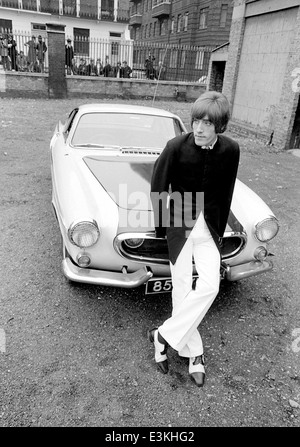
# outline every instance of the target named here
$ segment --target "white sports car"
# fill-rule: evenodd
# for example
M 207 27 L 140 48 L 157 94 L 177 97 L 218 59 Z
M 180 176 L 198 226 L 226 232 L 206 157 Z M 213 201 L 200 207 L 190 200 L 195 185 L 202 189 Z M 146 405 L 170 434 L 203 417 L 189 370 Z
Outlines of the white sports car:
M 81 105 L 72 111 L 65 123 L 58 123 L 51 141 L 52 202 L 63 240 L 63 250 L 62 271 L 70 281 L 117 287 L 132 288 L 145 284 L 145 294 L 168 292 L 173 287 L 171 283 L 166 239 L 155 238 L 153 213 L 150 198 L 150 181 L 154 162 L 170 139 L 187 131 L 179 117 L 167 111 L 155 108 L 129 105 L 103 104 Z M 222 262 L 219 278 L 234 281 L 268 271 L 273 268 L 268 256 L 268 242 L 275 237 L 279 229 L 278 221 L 266 203 L 238 179 L 235 186 L 231 209 L 221 248 Z

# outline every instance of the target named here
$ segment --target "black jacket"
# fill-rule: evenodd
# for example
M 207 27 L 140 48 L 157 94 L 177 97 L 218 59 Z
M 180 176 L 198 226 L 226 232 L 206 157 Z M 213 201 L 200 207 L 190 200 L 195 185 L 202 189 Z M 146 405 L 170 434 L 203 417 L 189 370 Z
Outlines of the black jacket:
M 151 196 L 154 213 L 156 233 L 157 237 L 167 237 L 170 261 L 174 264 L 200 212 L 204 211 L 204 217 L 216 244 L 219 250 L 220 239 L 224 233 L 230 209 L 233 191 L 237 173 L 240 153 L 238 144 L 233 140 L 223 135 L 218 135 L 218 139 L 212 150 L 199 148 L 195 143 L 193 132 L 176 137 L 168 142 L 165 148 L 155 163 L 151 183 Z M 167 213 L 167 196 L 169 192 L 176 199 L 170 201 L 170 206 Z M 178 192 L 182 200 L 177 202 Z M 157 200 L 159 193 L 161 200 Z

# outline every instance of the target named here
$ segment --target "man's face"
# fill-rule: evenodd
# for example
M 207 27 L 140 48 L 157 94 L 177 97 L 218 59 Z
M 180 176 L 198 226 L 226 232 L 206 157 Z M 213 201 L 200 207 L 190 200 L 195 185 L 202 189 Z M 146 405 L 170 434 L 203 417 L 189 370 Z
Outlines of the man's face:
M 193 121 L 192 128 L 196 145 L 201 146 L 207 146 L 213 143 L 216 137 L 216 133 L 214 124 L 210 121 L 207 115 L 206 115 L 201 119 L 196 119 Z

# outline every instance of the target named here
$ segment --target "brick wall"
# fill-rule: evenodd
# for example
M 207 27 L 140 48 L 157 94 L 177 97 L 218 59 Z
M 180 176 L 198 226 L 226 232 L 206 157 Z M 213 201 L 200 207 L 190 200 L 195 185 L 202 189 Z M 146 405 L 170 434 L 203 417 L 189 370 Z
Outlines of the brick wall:
M 228 57 L 226 65 L 226 69 L 223 84 L 223 92 L 227 97 L 230 103 L 233 104 L 237 80 L 239 63 L 240 59 L 242 45 L 245 26 L 245 8 L 246 0 L 234 0 L 234 8 L 233 13 L 229 40 L 230 44 Z
M 107 98 L 136 99 L 153 98 L 156 94 L 156 100 L 168 100 L 194 102 L 206 89 L 206 85 L 202 84 L 180 83 L 164 81 L 160 81 L 157 86 L 155 81 L 138 80 L 132 79 L 99 78 L 83 76 L 68 76 L 66 79 L 66 89 L 61 97 L 76 98 L 86 98 L 91 97 L 100 99 Z M 52 86 L 49 89 L 49 76 L 46 74 L 7 72 L 6 73 L 0 72 L 0 97 L 48 98 L 53 98 L 58 97 L 53 94 Z M 62 87 L 58 85 L 59 90 Z
M 203 84 L 180 83 L 164 81 L 160 81 L 158 84 L 154 81 L 150 81 L 133 79 L 101 78 L 74 76 L 67 77 L 67 87 L 68 97 L 92 97 L 101 99 L 106 98 L 135 99 L 153 98 L 155 96 L 157 100 L 175 100 L 180 101 L 182 100 L 190 102 L 195 101 L 206 88 Z
M 300 121 L 300 117 L 295 117 L 299 102 L 299 88 L 294 89 L 292 85 L 295 80 L 292 73 L 300 69 L 300 9 L 297 2 L 280 3 L 279 1 L 269 3 L 265 0 L 253 4 L 256 8 L 254 16 L 246 9 L 246 0 L 234 0 L 234 7 L 230 37 L 229 51 L 223 86 L 223 92 L 228 98 L 233 108 L 233 118 L 231 124 L 235 130 L 239 129 L 241 133 L 263 138 L 267 143 L 272 135 L 272 142 L 276 148 L 289 150 L 295 122 L 295 118 Z M 254 46 L 241 54 L 246 27 L 245 49 L 250 43 L 249 32 L 250 20 L 254 28 L 263 21 L 268 24 L 265 33 L 262 33 L 265 38 L 265 50 L 261 49 L 262 37 L 260 41 L 260 48 L 256 46 L 258 38 L 250 42 Z M 268 63 L 267 69 L 254 69 L 256 84 L 252 94 L 250 86 L 251 80 L 251 70 L 247 70 L 246 62 L 248 52 L 252 57 L 265 55 L 265 59 Z M 279 17 L 285 28 L 276 29 L 276 25 Z M 277 62 L 278 66 L 273 68 L 271 64 L 275 57 L 277 51 Z M 278 45 L 272 47 L 272 43 L 277 37 Z M 285 42 L 284 48 L 277 48 Z M 272 40 L 272 32 L 276 34 Z M 273 7 L 272 12 L 267 8 Z M 278 35 L 281 31 L 280 40 Z M 259 56 L 256 61 L 260 61 Z
M 48 42 L 48 57 L 49 71 L 48 86 L 49 98 L 63 98 L 67 97 L 67 93 L 65 71 L 65 25 L 58 24 L 52 23 L 47 24 Z
M 0 71 L 0 97 L 13 97 L 36 98 L 49 98 L 48 89 L 48 75 L 44 74 L 30 73 L 26 74 L 17 72 L 6 72 Z
M 274 137 L 273 139 L 274 145 L 285 149 L 289 149 L 297 109 L 299 101 L 300 82 L 296 88 L 293 83 L 295 79 L 292 73 L 298 69 L 300 73 L 300 6 L 295 14 L 297 14 L 295 30 L 289 50 L 289 56 L 287 60 L 279 105 L 276 109 L 274 115 Z

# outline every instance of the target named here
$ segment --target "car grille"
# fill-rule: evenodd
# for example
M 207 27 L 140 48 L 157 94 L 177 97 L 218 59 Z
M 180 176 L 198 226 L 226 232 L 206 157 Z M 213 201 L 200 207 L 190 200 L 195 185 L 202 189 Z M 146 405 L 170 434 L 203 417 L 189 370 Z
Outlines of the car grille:
M 115 243 L 115 247 L 122 256 L 128 259 L 136 261 L 167 264 L 169 262 L 167 242 L 166 239 L 157 239 L 153 237 L 153 234 L 145 234 L 133 235 L 132 233 L 127 235 L 123 234 L 116 237 Z M 227 233 L 222 240 L 221 251 L 222 260 L 225 260 L 238 254 L 244 247 L 246 240 L 246 235 L 243 233 L 239 234 L 233 233 Z M 140 247 L 134 248 L 127 246 L 125 242 L 128 239 L 139 237 L 145 239 Z

